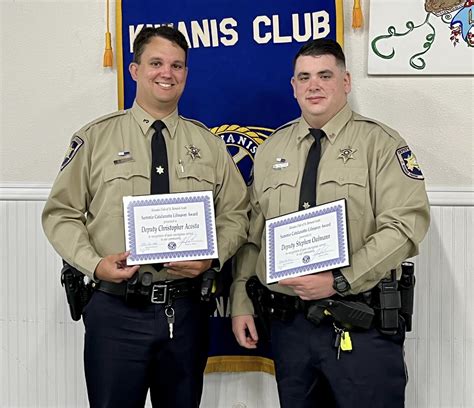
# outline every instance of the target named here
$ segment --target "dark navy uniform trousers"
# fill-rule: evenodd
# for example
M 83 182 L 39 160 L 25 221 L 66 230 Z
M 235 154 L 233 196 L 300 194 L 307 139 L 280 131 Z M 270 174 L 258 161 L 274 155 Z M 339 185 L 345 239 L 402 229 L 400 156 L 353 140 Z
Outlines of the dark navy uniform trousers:
M 273 319 L 271 330 L 271 341 L 274 358 L 280 403 L 282 408 L 400 408 L 404 407 L 404 397 L 407 378 L 403 347 L 405 336 L 404 325 L 399 329 L 399 333 L 393 336 L 382 335 L 377 329 L 350 332 L 353 352 L 341 351 L 337 360 L 337 350 L 334 346 L 336 335 L 331 321 L 327 318 L 318 326 L 307 320 L 302 313 L 297 313 L 295 319 L 289 322 Z
M 207 361 L 208 347 L 208 311 L 206 305 L 197 299 L 189 298 L 176 299 L 173 303 L 175 314 L 173 337 L 170 340 L 168 323 L 164 311 L 164 305 L 150 304 L 141 308 L 128 306 L 121 297 L 96 291 L 84 311 L 85 339 L 84 362 L 89 401 L 91 408 L 133 408 L 144 407 L 148 390 L 154 407 L 165 408 L 195 408 L 199 406 L 203 384 L 203 372 Z

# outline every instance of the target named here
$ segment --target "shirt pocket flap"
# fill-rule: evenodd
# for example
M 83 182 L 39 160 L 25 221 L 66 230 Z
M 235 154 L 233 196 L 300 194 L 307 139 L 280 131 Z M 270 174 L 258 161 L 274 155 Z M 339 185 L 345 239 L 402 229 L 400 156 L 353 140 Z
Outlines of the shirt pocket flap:
M 215 175 L 214 168 L 208 165 L 204 164 L 196 163 L 184 165 L 179 164 L 175 166 L 177 177 L 180 179 L 193 178 L 199 181 L 206 181 L 211 184 L 215 184 Z
M 270 189 L 276 189 L 283 185 L 294 187 L 296 186 L 298 178 L 298 174 L 295 168 L 295 171 L 281 170 L 276 171 L 272 171 L 270 175 L 263 180 L 263 191 Z
M 339 169 L 322 169 L 319 178 L 319 184 L 323 184 L 331 182 L 335 182 L 342 186 L 348 184 L 352 184 L 364 187 L 367 185 L 368 171 L 366 168 L 341 168 Z
M 109 181 L 120 178 L 121 179 L 129 179 L 135 176 L 139 176 L 147 178 L 150 178 L 150 169 L 147 169 L 143 166 L 136 162 L 129 162 L 120 164 L 107 166 L 104 170 L 104 181 L 108 182 Z

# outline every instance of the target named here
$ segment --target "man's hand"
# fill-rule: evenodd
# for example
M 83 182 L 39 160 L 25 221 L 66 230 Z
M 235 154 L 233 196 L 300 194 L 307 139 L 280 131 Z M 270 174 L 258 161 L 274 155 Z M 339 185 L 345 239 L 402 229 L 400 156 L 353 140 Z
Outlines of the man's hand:
M 333 283 L 334 279 L 331 271 L 325 272 L 293 278 L 284 279 L 279 281 L 278 283 L 283 286 L 287 286 L 292 288 L 297 296 L 298 296 L 303 300 L 316 300 L 329 297 L 335 294 L 336 292 L 333 287 Z
M 95 278 L 100 280 L 112 282 L 119 283 L 132 277 L 139 268 L 139 265 L 127 266 L 126 260 L 130 253 L 129 251 L 117 254 L 109 255 L 105 257 L 100 261 L 96 267 L 94 274 Z
M 235 337 L 239 345 L 245 348 L 250 349 L 255 349 L 257 345 L 258 341 L 258 335 L 255 324 L 254 319 L 252 315 L 240 315 L 232 318 L 232 329 Z
M 212 260 L 198 260 L 196 261 L 183 261 L 169 262 L 162 265 L 167 268 L 169 273 L 175 275 L 187 278 L 194 278 L 211 268 Z

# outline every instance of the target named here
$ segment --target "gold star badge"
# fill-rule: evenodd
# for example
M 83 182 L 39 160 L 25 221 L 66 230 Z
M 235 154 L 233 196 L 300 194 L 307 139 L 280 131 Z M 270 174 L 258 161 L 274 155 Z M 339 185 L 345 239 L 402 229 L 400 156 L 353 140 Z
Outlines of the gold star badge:
M 185 147 L 187 150 L 187 154 L 191 156 L 191 157 L 193 161 L 196 157 L 201 158 L 200 153 L 200 149 L 193 145 L 186 145 Z
M 357 152 L 357 149 L 353 149 L 349 146 L 347 147 L 342 149 L 338 149 L 340 150 L 340 153 L 337 158 L 339 159 L 340 157 L 343 161 L 345 165 L 349 159 L 355 159 L 353 156 L 354 153 Z
M 156 166 L 156 173 L 160 174 L 160 175 L 164 174 L 164 168 L 162 166 L 158 166 L 157 168 Z
M 303 207 L 305 209 L 307 209 L 311 207 L 309 203 L 308 202 L 304 202 Z
M 412 154 L 406 159 L 406 163 L 407 167 L 410 171 L 413 171 L 415 169 L 420 170 L 420 167 L 415 156 Z

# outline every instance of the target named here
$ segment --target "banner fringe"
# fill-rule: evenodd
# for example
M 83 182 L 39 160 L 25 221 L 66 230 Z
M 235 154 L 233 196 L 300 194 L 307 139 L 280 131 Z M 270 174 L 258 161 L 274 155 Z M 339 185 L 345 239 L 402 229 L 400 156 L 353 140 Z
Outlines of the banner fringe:
M 207 367 L 206 365 L 205 373 L 232 372 L 244 372 L 249 371 L 264 372 L 275 376 L 274 362 L 271 359 L 259 356 L 213 356 L 208 358 Z

